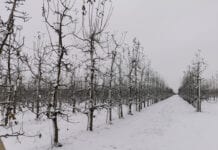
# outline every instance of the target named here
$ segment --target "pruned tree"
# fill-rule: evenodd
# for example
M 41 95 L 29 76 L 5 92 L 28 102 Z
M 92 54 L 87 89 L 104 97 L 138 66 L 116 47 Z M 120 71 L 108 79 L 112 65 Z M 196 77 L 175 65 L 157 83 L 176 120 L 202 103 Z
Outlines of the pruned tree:
M 127 75 L 128 79 L 129 97 L 128 106 L 129 109 L 128 114 L 131 115 L 132 115 L 132 104 L 135 103 L 136 105 L 136 109 L 138 112 L 138 106 L 137 108 L 138 102 L 138 73 L 139 57 L 140 45 L 139 40 L 138 42 L 136 38 L 134 38 L 132 47 L 127 46 L 128 52 L 128 71 Z
M 196 77 L 196 81 L 197 95 L 197 112 L 201 112 L 201 88 L 202 74 L 203 72 L 206 68 L 204 59 L 201 56 L 201 52 L 199 49 L 198 53 L 196 53 L 195 59 L 193 63 L 194 67 L 194 72 Z
M 124 77 L 123 68 L 122 70 L 123 66 L 123 52 L 119 52 L 121 53 L 118 53 L 118 59 L 117 63 L 118 73 L 118 117 L 121 118 L 119 119 L 124 118 L 123 109 L 122 105 L 123 103 L 123 96 L 124 82 L 123 84 Z
M 112 82 L 116 80 L 116 68 L 117 56 L 120 48 L 121 48 L 123 41 L 123 36 L 119 42 L 116 38 L 114 34 L 113 35 L 112 33 L 110 42 L 108 44 L 108 52 L 110 61 L 109 70 L 109 78 L 108 100 L 108 117 L 107 121 L 110 125 L 112 122 L 112 108 L 114 104 L 112 104 L 116 101 L 114 101 L 112 95 L 113 91 L 113 87 Z M 118 108 L 119 112 L 119 118 L 122 118 L 123 116 L 121 100 L 121 92 L 123 91 L 120 91 L 119 94 L 119 101 L 120 101 L 118 105 L 120 106 Z M 121 86 L 122 82 L 122 72 L 121 68 L 119 68 L 119 82 L 120 86 Z M 119 64 L 120 63 L 122 62 L 121 58 Z M 119 65 L 122 65 L 120 64 L 117 66 L 120 67 Z M 121 87 L 119 89 L 120 90 L 121 90 Z
M 33 56 L 27 55 L 22 56 L 22 60 L 26 65 L 31 73 L 32 77 L 36 84 L 36 92 L 34 93 L 35 97 L 33 101 L 31 102 L 33 103 L 32 108 L 34 113 L 34 104 L 36 101 L 36 119 L 39 119 L 40 115 L 40 103 L 42 106 L 42 84 L 47 82 L 45 78 L 45 74 L 47 73 L 48 64 L 49 65 L 47 61 L 51 54 L 51 51 L 48 50 L 45 45 L 44 39 L 44 35 L 39 32 L 38 31 L 35 42 L 33 44 Z
M 67 47 L 65 40 L 67 40 L 68 36 L 70 35 L 67 31 L 67 29 L 70 25 L 75 23 L 71 13 L 74 6 L 74 1 L 68 0 L 44 0 L 43 3 L 43 14 L 42 14 L 47 27 L 50 41 L 50 46 L 51 50 L 53 53 L 53 57 L 57 59 L 53 62 L 55 64 L 54 69 L 55 73 L 54 80 L 52 84 L 53 87 L 51 101 L 48 105 L 48 116 L 51 120 L 52 119 L 54 130 L 54 146 L 59 147 L 63 146 L 59 142 L 58 116 L 58 114 L 62 114 L 60 109 L 58 109 L 58 95 L 60 88 L 62 85 L 62 80 L 61 80 L 63 72 L 62 71 L 67 65 L 65 62 L 64 57 L 68 55 L 69 44 Z M 50 38 L 56 36 L 56 39 L 54 43 L 54 38 Z M 54 18 L 51 16 L 55 16 Z
M 18 99 L 18 92 L 17 94 L 19 88 L 22 83 L 22 77 L 21 72 L 23 71 L 21 61 L 21 50 L 24 44 L 23 38 L 20 42 L 19 34 L 21 29 L 19 28 L 15 28 L 14 31 L 15 29 L 14 33 L 9 36 L 9 40 L 8 42 L 7 49 L 4 49 L 2 53 L 3 61 L 5 62 L 4 71 L 5 69 L 4 75 L 4 79 L 3 86 L 5 87 L 5 91 L 3 91 L 7 93 L 6 103 L 5 101 L 4 104 L 6 106 L 5 125 L 9 124 L 8 123 L 8 119 L 9 115 L 13 113 L 14 115 L 16 112 L 17 105 Z
M 140 111 L 140 105 L 139 90 L 139 86 L 140 82 L 139 80 L 140 62 L 141 60 L 140 59 L 141 51 L 140 53 L 141 49 L 141 46 L 139 41 L 135 38 L 133 40 L 132 56 L 132 60 L 134 71 L 134 98 L 136 106 L 136 111 Z
M 112 2 L 108 0 L 91 0 L 85 1 L 86 0 L 83 1 L 82 10 L 82 31 L 81 36 L 74 34 L 77 38 L 84 42 L 85 47 L 82 48 L 84 52 L 89 54 L 90 65 L 89 63 L 88 68 L 90 70 L 89 77 L 89 87 L 90 93 L 89 91 L 88 111 L 87 113 L 88 117 L 88 121 L 87 130 L 92 132 L 93 128 L 93 122 L 94 112 L 98 107 L 96 104 L 96 98 L 95 94 L 96 84 L 95 85 L 96 77 L 96 61 L 100 59 L 97 55 L 97 51 L 98 49 L 102 49 L 102 45 L 104 42 L 102 38 L 106 31 L 106 27 L 108 26 L 112 11 Z

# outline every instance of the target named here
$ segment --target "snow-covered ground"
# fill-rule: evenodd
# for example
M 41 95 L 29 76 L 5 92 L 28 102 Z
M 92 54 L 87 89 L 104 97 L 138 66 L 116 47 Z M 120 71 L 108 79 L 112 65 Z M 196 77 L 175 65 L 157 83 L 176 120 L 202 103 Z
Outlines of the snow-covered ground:
M 118 120 L 114 114 L 115 118 L 112 125 L 105 125 L 105 119 L 106 115 L 105 112 L 97 112 L 95 120 L 95 125 L 94 132 L 86 132 L 86 116 L 79 114 L 72 116 L 74 123 L 67 123 L 60 119 L 60 141 L 64 146 L 61 148 L 55 148 L 62 150 L 115 150 L 113 149 L 122 150 L 196 150 L 218 150 L 218 103 L 212 103 L 204 102 L 202 107 L 203 113 L 197 113 L 194 108 L 178 96 L 174 96 L 168 99 L 143 110 L 142 112 L 138 113 L 135 112 L 133 116 L 125 116 L 125 119 Z M 51 121 L 46 120 L 42 121 L 34 121 L 30 115 L 24 116 L 24 129 L 29 135 L 39 133 L 43 134 L 41 138 L 36 137 L 32 138 L 28 137 L 20 137 L 19 140 L 13 138 L 3 139 L 7 150 L 44 150 L 51 149 L 52 127 Z

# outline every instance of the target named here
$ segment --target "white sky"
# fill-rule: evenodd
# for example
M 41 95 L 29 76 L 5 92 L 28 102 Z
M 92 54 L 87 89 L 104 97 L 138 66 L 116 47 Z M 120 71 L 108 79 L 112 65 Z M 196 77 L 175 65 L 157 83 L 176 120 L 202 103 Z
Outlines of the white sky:
M 217 60 L 218 52 L 218 1 L 216 0 L 133 0 L 117 0 L 115 4 L 115 10 L 111 21 L 112 29 L 128 31 L 130 35 L 138 37 L 144 47 L 147 54 L 152 61 L 152 65 L 166 80 L 169 85 L 176 90 L 179 86 L 183 75 L 183 72 L 191 62 L 194 56 L 194 54 L 198 49 L 202 49 L 205 59 L 208 64 L 207 70 L 204 74 L 207 76 L 218 71 L 218 58 Z
M 216 67 L 218 63 L 217 57 L 218 55 L 218 1 L 216 0 L 114 0 L 114 10 L 110 25 L 110 29 L 113 31 L 128 31 L 128 37 L 132 38 L 136 37 L 141 41 L 146 53 L 151 60 L 153 68 L 160 73 L 171 87 L 176 90 L 179 87 L 183 73 L 191 62 L 195 52 L 199 49 L 202 49 L 205 58 L 208 64 L 207 72 L 205 73 L 207 76 L 218 71 L 218 67 Z M 26 34 L 27 39 L 31 38 L 37 31 L 42 30 L 41 15 L 41 0 L 27 0 L 26 9 L 27 7 L 28 12 L 32 18 L 25 26 L 24 34 Z M 0 3 L 0 9 L 1 7 L 1 1 Z

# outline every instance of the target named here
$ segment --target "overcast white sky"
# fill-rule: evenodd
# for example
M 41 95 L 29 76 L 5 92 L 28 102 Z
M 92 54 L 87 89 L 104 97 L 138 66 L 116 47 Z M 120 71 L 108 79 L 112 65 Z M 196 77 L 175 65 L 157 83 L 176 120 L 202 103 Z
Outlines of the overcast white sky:
M 197 49 L 202 49 L 205 58 L 208 64 L 207 70 L 205 74 L 207 76 L 218 71 L 218 29 L 218 0 L 116 0 L 114 14 L 111 21 L 112 28 L 119 30 L 124 30 L 128 31 L 130 35 L 138 37 L 144 47 L 147 54 L 152 61 L 152 65 L 166 80 L 168 84 L 176 90 L 179 86 L 183 75 L 183 72 L 191 62 Z
M 110 24 L 110 28 L 113 31 L 128 31 L 128 37 L 136 37 L 141 41 L 146 53 L 151 60 L 153 68 L 160 73 L 171 87 L 176 90 L 179 86 L 183 75 L 183 72 L 191 62 L 195 52 L 199 49 L 202 49 L 205 58 L 208 64 L 207 72 L 205 73 L 207 76 L 218 71 L 218 59 L 217 61 L 218 53 L 218 0 L 114 0 L 114 12 Z M 27 39 L 34 35 L 37 31 L 42 29 L 41 22 L 41 0 L 27 0 L 27 8 L 28 12 L 33 19 L 27 23 L 25 27 L 25 32 Z

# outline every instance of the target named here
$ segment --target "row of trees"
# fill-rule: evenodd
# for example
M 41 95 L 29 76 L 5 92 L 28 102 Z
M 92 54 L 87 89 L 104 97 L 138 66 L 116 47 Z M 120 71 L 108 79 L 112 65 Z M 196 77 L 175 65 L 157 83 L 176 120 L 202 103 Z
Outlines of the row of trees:
M 196 54 L 195 58 L 191 66 L 189 66 L 187 71 L 184 74 L 184 75 L 181 87 L 179 89 L 179 95 L 184 98 L 183 99 L 187 101 L 195 107 L 196 107 L 198 112 L 201 112 L 201 104 L 202 100 L 212 101 L 210 100 L 216 101 L 218 96 L 218 77 L 217 75 L 210 77 L 212 78 L 204 79 L 203 76 L 203 72 L 204 72 L 206 68 L 206 64 L 204 60 L 201 56 L 201 51 L 199 50 Z
M 128 106 L 128 114 L 132 115 L 133 104 L 138 112 L 143 108 L 171 96 L 173 92 L 159 75 L 151 69 L 150 64 L 144 53 L 143 47 L 135 37 L 129 45 L 126 39 L 126 34 L 111 34 L 107 29 L 113 8 L 112 1 L 106 0 L 89 0 L 85 1 L 59 0 L 43 0 L 42 14 L 48 34 L 37 33 L 32 50 L 25 48 L 21 32 L 21 26 L 17 24 L 19 19 L 26 21 L 28 17 L 25 12 L 19 11 L 20 5 L 24 4 L 25 0 L 7 0 L 5 4 L 9 14 L 8 20 L 0 19 L 0 41 L 1 63 L 0 80 L 1 84 L 0 88 L 1 96 L 0 94 L 1 113 L 4 120 L 4 126 L 7 126 L 11 117 L 16 115 L 17 111 L 22 111 L 22 107 L 26 107 L 36 114 L 36 118 L 39 120 L 41 115 L 45 115 L 52 120 L 54 128 L 54 146 L 62 146 L 59 142 L 58 125 L 58 117 L 70 113 L 64 109 L 63 104 L 70 106 L 72 113 L 78 112 L 86 114 L 88 118 L 87 130 L 92 131 L 93 127 L 94 110 L 102 108 L 108 110 L 107 123 L 111 124 L 113 119 L 112 110 L 115 106 L 119 109 L 118 114 L 119 118 L 124 118 L 123 109 L 124 105 Z M 84 103 L 85 107 L 79 107 L 79 103 Z
M 203 71 L 206 69 L 206 65 L 204 60 L 201 56 L 201 51 L 199 50 L 196 54 L 191 66 L 189 66 L 187 71 L 184 74 L 184 75 L 181 87 L 179 89 L 179 95 L 184 98 L 183 99 L 187 101 L 195 107 L 196 107 L 197 111 L 197 112 L 201 112 L 201 102 L 205 95 L 205 89 L 204 85 L 202 81 L 203 80 L 202 75 Z
M 201 55 L 201 51 L 199 50 L 196 54 L 195 58 L 193 61 L 192 65 L 188 67 L 188 69 L 185 73 L 183 79 L 182 84 L 179 90 L 179 95 L 183 97 L 183 99 L 187 101 L 193 105 L 197 110 L 197 112 L 201 112 L 201 106 L 202 100 L 206 100 L 210 98 L 209 97 L 213 96 L 216 92 L 214 84 L 216 85 L 214 78 L 213 78 L 210 80 L 204 79 L 203 76 L 203 72 L 204 72 L 206 68 L 206 64 L 202 56 Z
M 207 92 L 207 99 L 210 100 L 216 101 L 218 97 L 218 74 L 215 75 L 205 81 L 204 84 L 206 88 Z

